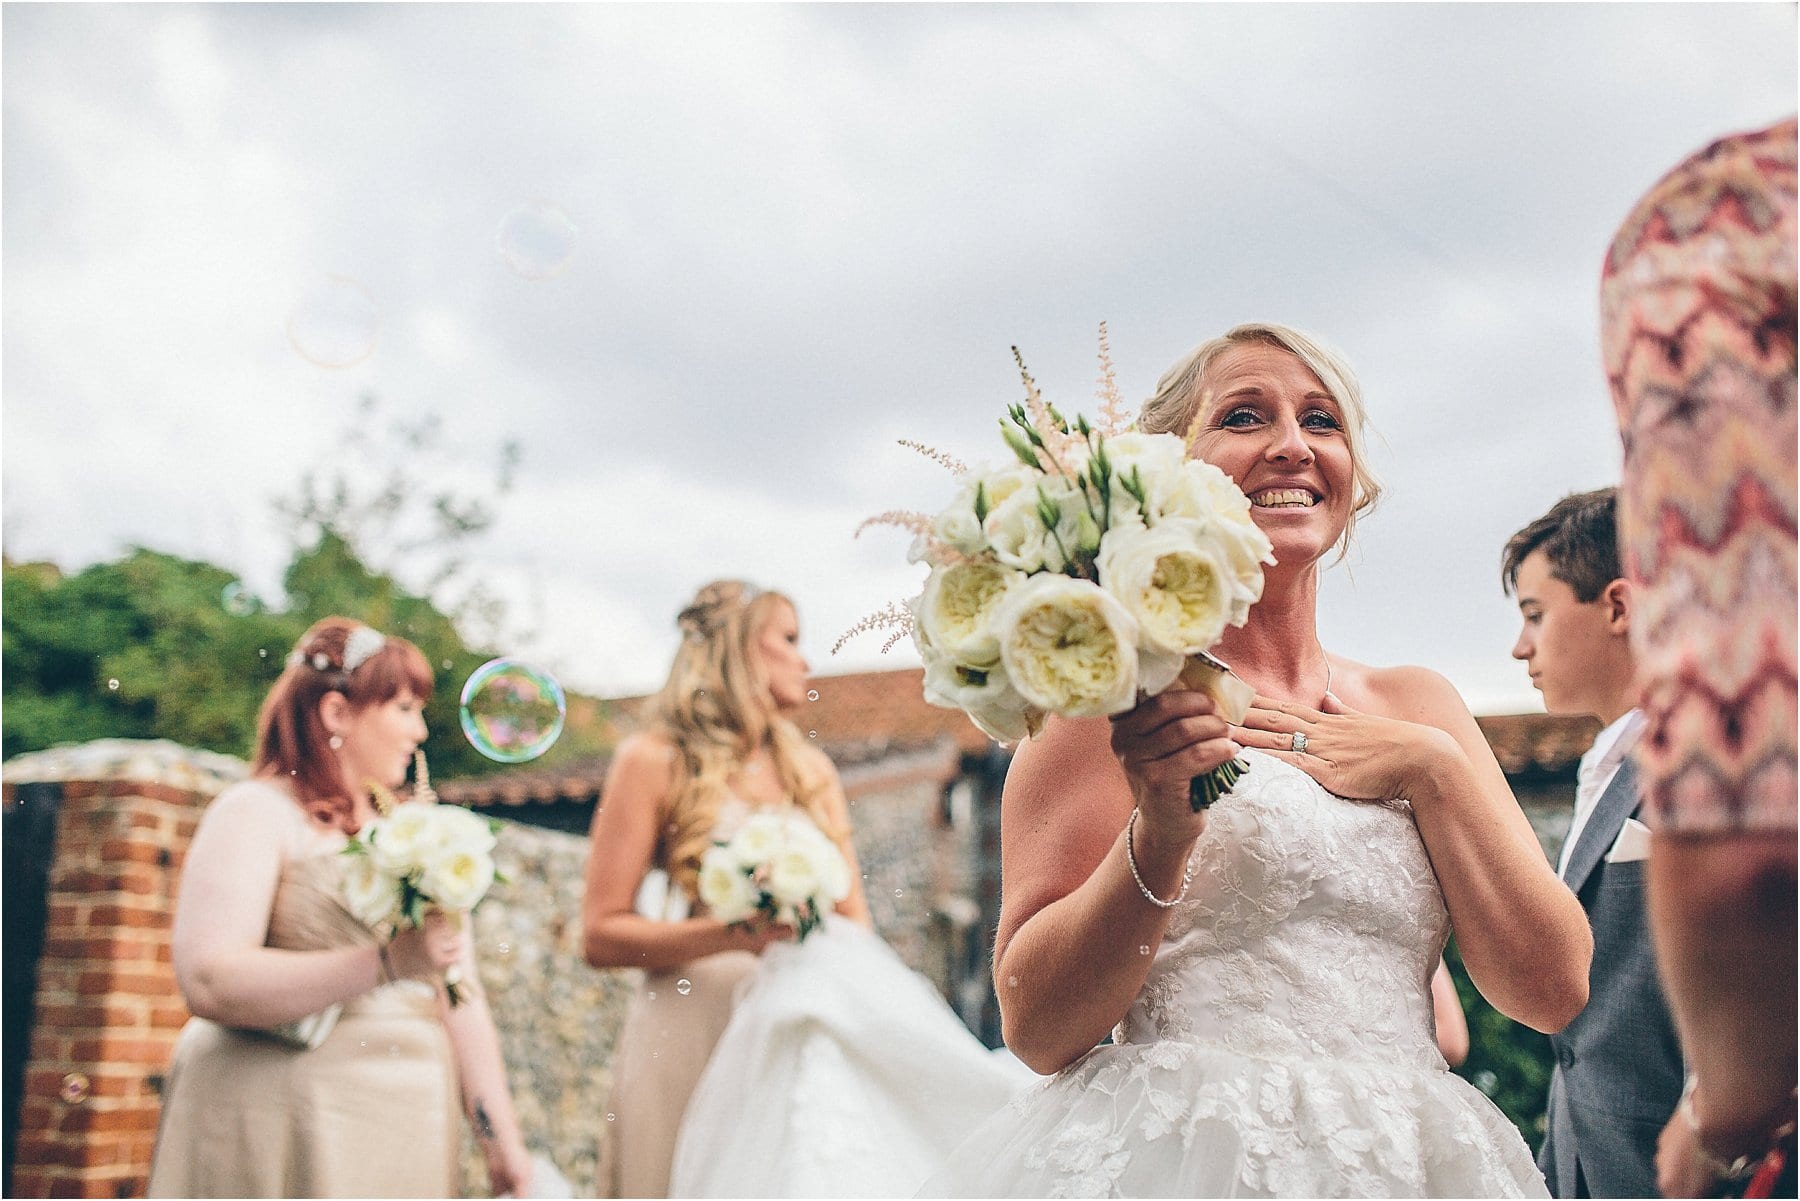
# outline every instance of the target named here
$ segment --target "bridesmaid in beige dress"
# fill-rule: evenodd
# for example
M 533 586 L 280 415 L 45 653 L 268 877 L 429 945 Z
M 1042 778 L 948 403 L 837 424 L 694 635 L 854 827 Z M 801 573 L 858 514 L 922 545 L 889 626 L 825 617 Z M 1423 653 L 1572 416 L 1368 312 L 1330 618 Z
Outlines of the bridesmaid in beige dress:
M 850 839 L 847 806 L 834 767 L 786 717 L 806 701 L 808 667 L 798 648 L 797 614 L 788 599 L 734 580 L 704 586 L 677 618 L 683 637 L 667 682 L 651 703 L 646 728 L 623 741 L 614 757 L 594 824 L 584 903 L 586 959 L 597 968 L 640 968 L 646 973 L 617 1042 L 603 1144 L 600 1186 L 604 1197 L 666 1197 L 676 1138 L 688 1100 L 731 1016 L 732 998 L 768 944 L 793 937 L 793 928 L 762 923 L 735 928 L 701 910 L 694 891 L 700 860 L 717 829 L 754 810 L 798 807 L 835 840 L 851 867 L 852 890 L 836 911 L 868 927 L 870 920 Z
M 176 911 L 173 954 L 178 982 L 193 1016 L 178 1040 L 167 1080 L 149 1191 L 153 1197 L 445 1197 L 457 1195 L 458 1103 L 481 1141 L 494 1193 L 522 1192 L 529 1185 L 530 1161 L 519 1132 L 492 1022 L 465 935 L 440 913 L 386 943 L 344 907 L 341 853 L 348 837 L 388 805 L 426 731 L 421 710 L 434 680 L 418 648 L 336 616 L 316 623 L 302 639 L 260 711 L 253 778 L 223 792 L 207 809 L 188 854 Z M 451 1009 L 440 984 L 451 967 L 460 967 L 462 1003 Z

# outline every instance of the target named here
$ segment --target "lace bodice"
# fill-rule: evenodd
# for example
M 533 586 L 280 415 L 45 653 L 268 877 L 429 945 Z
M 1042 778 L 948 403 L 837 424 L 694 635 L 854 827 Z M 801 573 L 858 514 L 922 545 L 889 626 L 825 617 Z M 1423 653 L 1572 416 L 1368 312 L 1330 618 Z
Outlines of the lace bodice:
M 1114 1035 L 1117 1043 L 1187 1042 L 1218 1045 L 1258 1058 L 1358 1061 L 1440 1070 L 1445 1066 L 1436 1046 L 1430 982 L 1448 933 L 1448 913 L 1409 808 L 1403 802 L 1367 803 L 1339 799 L 1297 768 L 1272 757 L 1247 750 L 1253 769 L 1210 811 L 1207 829 L 1193 851 L 1193 881 L 1188 898 L 1176 908 L 1144 988 Z

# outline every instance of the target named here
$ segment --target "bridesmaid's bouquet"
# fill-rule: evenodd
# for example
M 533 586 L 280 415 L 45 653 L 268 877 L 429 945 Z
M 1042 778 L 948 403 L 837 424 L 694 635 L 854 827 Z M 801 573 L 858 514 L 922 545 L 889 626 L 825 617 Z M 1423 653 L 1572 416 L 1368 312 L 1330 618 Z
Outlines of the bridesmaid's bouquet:
M 1241 626 L 1263 590 L 1262 564 L 1274 562 L 1270 542 L 1250 517 L 1250 501 L 1220 469 L 1188 457 L 1183 438 L 1128 429 L 1101 326 L 1102 420 L 1098 427 L 1079 415 L 1072 423 L 1043 399 L 1017 352 L 1027 402 L 1010 407 L 1000 426 L 1012 459 L 971 469 L 926 450 L 956 473 L 959 488 L 950 505 L 937 514 L 889 513 L 873 519 L 915 531 L 911 560 L 930 566 L 923 590 L 904 609 L 865 619 L 851 634 L 882 624 L 908 628 L 925 665 L 924 696 L 933 705 L 962 710 L 988 735 L 1004 744 L 1037 734 L 1047 713 L 1074 718 L 1118 714 L 1179 681 L 1210 693 L 1228 720 L 1241 721 L 1255 692 L 1209 652 L 1228 625 Z M 1211 804 L 1245 767 L 1233 760 L 1192 783 L 1195 808 Z
M 390 934 L 401 926 L 421 926 L 427 911 L 437 907 L 458 922 L 481 902 L 498 876 L 493 856 L 498 823 L 456 806 L 417 800 L 390 806 L 349 840 L 344 852 L 350 859 L 344 879 L 349 910 L 367 925 Z M 451 1006 L 461 1003 L 460 973 L 453 967 L 444 979 Z M 420 793 L 430 795 L 422 776 Z
M 802 940 L 820 924 L 826 912 L 849 895 L 851 884 L 849 866 L 837 846 L 804 815 L 792 812 L 752 814 L 729 839 L 717 842 L 702 856 L 697 891 L 713 915 L 731 923 L 747 922 L 759 913 L 778 923 L 794 926 Z

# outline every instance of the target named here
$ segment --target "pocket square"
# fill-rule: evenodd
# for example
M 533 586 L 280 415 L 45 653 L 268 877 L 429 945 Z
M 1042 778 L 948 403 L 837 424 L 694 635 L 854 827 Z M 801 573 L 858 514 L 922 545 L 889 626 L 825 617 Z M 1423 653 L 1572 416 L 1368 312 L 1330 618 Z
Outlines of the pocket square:
M 1604 857 L 1607 863 L 1627 863 L 1646 859 L 1650 853 L 1651 836 L 1650 829 L 1634 818 L 1627 818 L 1616 840 Z

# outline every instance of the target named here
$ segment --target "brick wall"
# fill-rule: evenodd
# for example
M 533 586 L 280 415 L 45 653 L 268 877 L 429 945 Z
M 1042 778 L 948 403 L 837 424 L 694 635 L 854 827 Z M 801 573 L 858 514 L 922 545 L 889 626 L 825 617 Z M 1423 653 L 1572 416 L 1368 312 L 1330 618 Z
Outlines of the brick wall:
M 159 1109 L 159 1087 L 177 1034 L 188 1016 L 174 981 L 169 945 L 176 884 L 184 852 L 207 800 L 244 769 L 233 760 L 193 753 L 173 744 L 109 741 L 22 757 L 6 767 L 3 804 L 11 811 L 25 783 L 62 780 L 55 825 L 55 857 L 48 871 L 45 928 L 35 992 L 35 1013 L 9 1195 L 29 1197 L 127 1197 L 144 1195 Z

